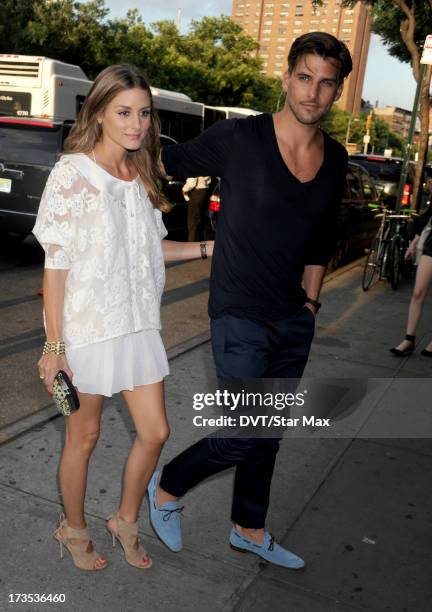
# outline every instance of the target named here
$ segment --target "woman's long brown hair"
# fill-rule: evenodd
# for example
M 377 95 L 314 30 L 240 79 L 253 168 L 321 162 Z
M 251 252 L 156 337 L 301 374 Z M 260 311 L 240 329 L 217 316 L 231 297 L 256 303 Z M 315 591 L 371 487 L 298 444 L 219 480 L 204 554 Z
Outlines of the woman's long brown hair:
M 81 153 L 90 154 L 102 134 L 102 126 L 98 123 L 98 119 L 115 96 L 126 89 L 140 88 L 149 95 L 151 107 L 151 122 L 147 133 L 139 149 L 129 153 L 146 188 L 150 199 L 154 207 L 166 212 L 170 211 L 172 207 L 166 199 L 161 188 L 163 175 L 160 164 L 160 123 L 153 102 L 150 86 L 144 74 L 136 66 L 125 64 L 108 66 L 96 78 L 86 98 L 75 123 L 68 137 L 65 141 L 64 153 Z

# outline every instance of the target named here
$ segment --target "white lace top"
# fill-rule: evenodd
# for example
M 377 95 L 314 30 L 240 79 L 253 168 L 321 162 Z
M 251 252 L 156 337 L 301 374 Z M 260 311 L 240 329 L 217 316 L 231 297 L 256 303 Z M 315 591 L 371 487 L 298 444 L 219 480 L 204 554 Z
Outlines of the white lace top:
M 32 231 L 46 252 L 45 267 L 52 269 L 68 269 L 65 288 L 63 337 L 68 348 L 76 348 L 144 329 L 160 329 L 160 303 L 165 281 L 165 272 L 161 240 L 167 235 L 160 211 L 154 208 L 140 179 L 129 182 L 113 177 L 84 154 L 70 154 L 62 156 L 51 172 L 42 196 L 35 226 Z

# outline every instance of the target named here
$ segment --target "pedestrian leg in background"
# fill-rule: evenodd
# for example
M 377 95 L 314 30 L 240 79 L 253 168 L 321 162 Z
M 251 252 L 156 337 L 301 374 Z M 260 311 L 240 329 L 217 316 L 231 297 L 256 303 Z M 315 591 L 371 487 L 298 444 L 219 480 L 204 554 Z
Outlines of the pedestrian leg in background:
M 188 242 L 194 242 L 202 240 L 203 212 L 207 197 L 208 189 L 198 189 L 196 188 L 189 192 L 188 212 L 187 216 L 188 234 Z

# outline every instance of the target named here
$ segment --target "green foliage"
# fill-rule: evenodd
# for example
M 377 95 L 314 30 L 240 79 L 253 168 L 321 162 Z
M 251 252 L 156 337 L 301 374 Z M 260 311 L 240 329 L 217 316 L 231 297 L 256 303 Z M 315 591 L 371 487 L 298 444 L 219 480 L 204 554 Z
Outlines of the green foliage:
M 262 61 L 256 54 L 258 43 L 244 32 L 240 26 L 224 16 L 193 21 L 188 34 L 180 35 L 173 21 L 161 21 L 148 26 L 143 23 L 138 10 L 129 10 L 125 18 L 111 20 L 104 0 L 93 0 L 84 3 L 73 0 L 59 0 L 52 2 L 22 0 L 19 4 L 10 0 L 3 0 L 0 23 L 4 52 L 44 55 L 81 66 L 91 79 L 102 69 L 112 63 L 129 62 L 144 68 L 154 86 L 184 92 L 195 100 L 214 105 L 250 107 L 266 111 L 274 111 L 281 89 L 280 81 L 265 76 L 262 72 Z
M 2 0 L 0 16 L 0 31 L 1 51 L 4 53 L 27 53 L 31 50 L 29 46 L 28 29 L 28 25 L 34 18 L 35 12 L 42 1 L 26 0 L 20 0 L 18 10 L 16 0 Z
M 366 115 L 354 116 L 334 105 L 329 113 L 321 123 L 321 127 L 342 144 L 346 143 L 348 136 L 348 142 L 352 144 L 357 144 L 361 150 L 363 146 L 363 138 L 366 133 Z M 383 153 L 385 148 L 389 148 L 393 149 L 393 155 L 402 155 L 405 148 L 405 144 L 404 139 L 394 132 L 391 131 L 387 123 L 381 120 L 375 118 L 372 122 L 370 133 L 371 138 L 369 149 L 377 153 Z
M 372 27 L 372 31 L 379 35 L 387 47 L 390 54 L 403 62 L 411 63 L 411 56 L 406 46 L 401 38 L 400 29 L 400 25 L 406 18 L 402 10 L 393 2 L 386 0 L 378 0 L 373 2 L 372 11 L 373 20 Z M 428 33 L 432 32 L 432 11 L 428 0 L 419 0 L 415 3 L 411 0 L 407 0 L 407 4 L 411 9 L 414 3 L 414 11 L 416 22 L 416 26 L 414 36 L 414 41 L 420 50 Z

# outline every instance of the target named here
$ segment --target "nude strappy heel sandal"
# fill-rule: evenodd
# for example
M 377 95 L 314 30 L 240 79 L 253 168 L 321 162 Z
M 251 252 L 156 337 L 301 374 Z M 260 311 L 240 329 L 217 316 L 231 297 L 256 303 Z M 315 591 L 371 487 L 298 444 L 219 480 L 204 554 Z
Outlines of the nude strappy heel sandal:
M 112 538 L 112 543 L 114 548 L 116 539 L 119 541 L 124 551 L 126 560 L 131 566 L 141 569 L 149 569 L 152 565 L 152 561 L 147 552 L 141 545 L 138 533 L 138 522 L 132 523 L 127 522 L 120 518 L 118 511 L 116 511 L 106 519 L 112 521 L 114 525 L 111 529 L 107 524 L 106 528 Z
M 60 514 L 59 525 L 53 535 L 60 545 L 60 557 L 63 558 L 63 546 L 69 551 L 76 567 L 82 570 L 91 571 L 99 571 L 107 567 L 107 563 L 106 559 L 102 557 L 93 549 L 93 545 L 87 528 L 78 530 L 70 527 L 67 523 L 67 520 L 63 514 Z M 96 564 L 97 560 L 101 561 L 101 565 L 97 568 Z

